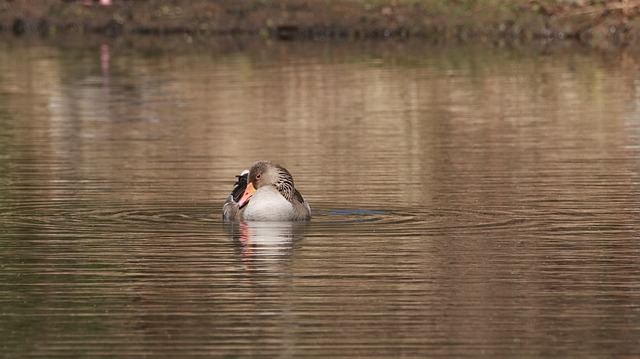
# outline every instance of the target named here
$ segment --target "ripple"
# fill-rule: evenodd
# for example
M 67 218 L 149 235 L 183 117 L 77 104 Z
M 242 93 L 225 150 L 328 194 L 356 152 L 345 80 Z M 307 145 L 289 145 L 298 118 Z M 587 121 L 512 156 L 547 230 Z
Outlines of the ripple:
M 109 203 L 99 207 L 93 205 L 62 202 L 54 202 L 40 203 L 32 202 L 4 208 L 0 215 L 5 225 L 13 227 L 34 230 L 45 230 L 50 233 L 66 234 L 70 233 L 103 232 L 125 232 L 148 233 L 184 231 L 192 231 L 209 225 L 213 222 L 212 213 L 206 206 L 197 204 L 186 208 L 183 204 L 163 204 L 129 205 L 118 203 Z
M 351 209 L 328 209 L 316 211 L 313 220 L 316 225 L 324 227 L 359 224 L 368 225 L 378 225 L 379 230 L 387 230 L 401 234 L 403 230 L 410 231 L 420 230 L 425 231 L 460 230 L 487 230 L 520 227 L 518 228 L 530 227 L 534 225 L 532 221 L 525 218 L 522 214 L 505 211 L 479 211 L 449 208 L 414 208 L 365 209 L 361 208 Z
M 412 219 L 411 215 L 407 213 L 394 212 L 385 210 L 352 209 L 351 209 L 332 209 L 334 210 L 321 211 L 314 215 L 314 219 L 323 224 L 333 224 L 356 223 L 400 223 Z
M 15 227 L 35 229 L 39 228 L 66 233 L 73 232 L 94 232 L 101 229 L 119 233 L 130 231 L 149 233 L 173 231 L 197 231 L 222 222 L 218 214 L 218 209 L 210 203 L 194 203 L 186 206 L 182 203 L 152 203 L 131 205 L 127 203 L 77 203 L 62 201 L 58 202 L 34 202 L 5 207 L 1 214 L 4 223 Z M 494 230 L 508 228 L 528 229 L 543 225 L 522 213 L 496 210 L 470 210 L 458 208 L 431 208 L 427 207 L 395 208 L 341 208 L 332 205 L 316 208 L 311 224 L 316 228 L 326 232 L 336 228 L 359 226 L 367 226 L 383 233 L 408 234 L 419 232 Z

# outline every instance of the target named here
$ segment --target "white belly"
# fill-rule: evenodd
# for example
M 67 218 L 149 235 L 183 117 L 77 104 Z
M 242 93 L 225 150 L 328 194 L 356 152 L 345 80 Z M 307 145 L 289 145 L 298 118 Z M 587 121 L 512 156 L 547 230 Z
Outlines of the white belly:
M 288 201 L 273 187 L 262 187 L 254 193 L 246 207 L 244 214 L 244 220 L 249 221 L 289 221 L 296 218 L 293 205 Z

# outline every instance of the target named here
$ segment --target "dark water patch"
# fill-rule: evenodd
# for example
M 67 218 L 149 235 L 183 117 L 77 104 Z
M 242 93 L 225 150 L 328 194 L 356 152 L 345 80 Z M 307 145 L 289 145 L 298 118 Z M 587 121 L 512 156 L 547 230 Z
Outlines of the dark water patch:
M 401 213 L 382 210 L 360 209 L 335 209 L 333 210 L 323 210 L 315 211 L 313 220 L 320 225 L 336 225 L 352 223 L 401 223 L 413 219 L 409 213 Z

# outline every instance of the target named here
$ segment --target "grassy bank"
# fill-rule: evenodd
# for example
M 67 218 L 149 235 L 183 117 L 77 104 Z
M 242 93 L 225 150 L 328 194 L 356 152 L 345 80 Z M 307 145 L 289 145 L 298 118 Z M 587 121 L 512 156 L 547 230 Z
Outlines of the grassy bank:
M 241 34 L 275 38 L 283 40 L 340 38 L 344 39 L 421 37 L 437 41 L 524 41 L 534 39 L 574 41 L 596 46 L 603 45 L 627 46 L 636 44 L 640 30 L 639 12 L 640 0 L 475 0 L 345 0 L 323 1 L 295 0 L 193 0 L 112 0 L 112 5 L 104 6 L 95 1 L 74 0 L 14 0 L 0 4 L 0 28 L 3 33 L 15 36 L 34 34 L 45 37 L 53 37 L 61 33 L 100 34 L 112 36 L 186 34 L 190 36 L 211 36 L 223 34 Z

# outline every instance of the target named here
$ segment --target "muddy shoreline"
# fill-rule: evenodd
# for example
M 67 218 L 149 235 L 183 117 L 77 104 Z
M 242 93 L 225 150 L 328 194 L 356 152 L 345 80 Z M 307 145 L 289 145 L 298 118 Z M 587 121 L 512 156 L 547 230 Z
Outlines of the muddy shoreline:
M 508 1 L 493 3 L 472 4 L 468 1 L 453 1 L 446 5 L 436 1 L 368 1 L 346 0 L 330 1 L 284 0 L 276 1 L 258 0 L 214 1 L 154 0 L 140 1 L 114 0 L 107 7 L 96 1 L 74 0 L 13 0 L 0 5 L 0 33 L 9 36 L 35 35 L 44 38 L 52 38 L 69 34 L 84 35 L 98 34 L 111 37 L 185 35 L 192 37 L 206 37 L 224 35 L 240 35 L 285 40 L 420 38 L 438 42 L 460 41 L 517 42 L 532 40 L 570 41 L 596 47 L 608 46 L 625 47 L 634 46 L 640 37 L 639 3 L 630 0 L 601 2 L 582 0 Z

